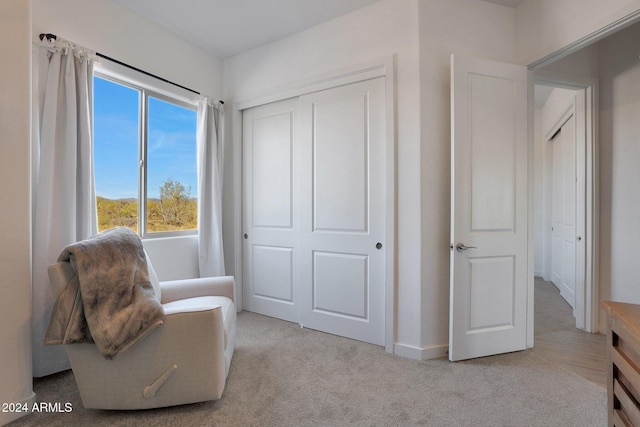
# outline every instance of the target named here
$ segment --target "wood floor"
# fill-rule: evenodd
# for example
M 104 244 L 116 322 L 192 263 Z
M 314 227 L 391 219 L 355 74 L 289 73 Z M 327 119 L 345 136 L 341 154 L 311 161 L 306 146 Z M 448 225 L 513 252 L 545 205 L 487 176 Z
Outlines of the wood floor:
M 531 350 L 541 357 L 553 362 L 560 364 L 565 368 L 601 386 L 606 388 L 607 361 L 606 352 L 606 337 L 601 334 L 591 334 L 575 328 L 575 320 L 572 315 L 572 309 L 561 297 L 556 287 L 552 284 L 536 277 L 535 302 L 536 307 L 535 320 L 534 348 Z

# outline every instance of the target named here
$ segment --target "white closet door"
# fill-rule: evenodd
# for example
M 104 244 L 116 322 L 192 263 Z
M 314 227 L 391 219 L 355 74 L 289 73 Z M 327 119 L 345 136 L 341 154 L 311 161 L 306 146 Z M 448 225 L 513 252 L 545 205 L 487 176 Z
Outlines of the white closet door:
M 320 91 L 291 100 L 274 103 L 245 110 L 243 114 L 244 244 L 244 305 L 247 310 L 299 323 L 306 327 L 380 345 L 385 345 L 385 182 L 385 79 L 379 78 Z
M 383 77 L 306 95 L 300 98 L 299 145 L 304 166 L 300 168 L 299 229 L 299 270 L 301 323 L 307 327 L 384 346 L 385 240 L 384 216 L 385 212 L 385 82 Z
M 552 274 L 551 281 L 561 290 L 563 270 L 562 256 L 558 255 L 562 253 L 563 240 L 562 232 L 564 211 L 563 200 L 563 180 L 564 178 L 562 169 L 563 165 L 562 158 L 563 150 L 561 130 L 550 140 L 551 148 L 552 158 L 551 171 L 552 169 L 551 203 L 551 216 L 552 220 L 551 239 L 551 270 Z
M 287 100 L 250 109 L 243 111 L 243 203 L 244 245 L 243 250 L 244 308 L 250 311 L 298 323 L 297 295 L 295 279 L 297 258 L 296 245 L 298 228 L 294 215 L 295 196 L 293 187 L 295 170 L 294 159 L 294 128 L 297 100 Z
M 551 140 L 553 156 L 552 168 L 553 172 L 552 209 L 552 281 L 560 290 L 561 295 L 571 306 L 575 308 L 576 254 L 576 153 L 575 119 L 572 115 L 561 128 L 560 132 Z

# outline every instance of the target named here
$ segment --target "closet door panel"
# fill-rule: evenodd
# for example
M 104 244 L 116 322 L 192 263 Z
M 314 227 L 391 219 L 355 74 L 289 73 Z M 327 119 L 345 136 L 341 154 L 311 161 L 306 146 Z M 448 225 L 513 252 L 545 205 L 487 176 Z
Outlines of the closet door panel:
M 301 323 L 307 327 L 380 345 L 384 344 L 385 245 L 384 206 L 385 194 L 385 78 L 378 78 L 306 95 L 300 98 L 298 140 L 306 168 L 302 168 L 299 219 L 299 282 L 310 284 L 301 288 L 300 299 Z
M 250 311 L 291 321 L 298 322 L 297 295 L 295 277 L 297 257 L 296 247 L 297 229 L 294 217 L 295 202 L 294 193 L 295 162 L 294 157 L 296 100 L 286 100 L 249 109 L 243 112 L 243 226 L 244 237 L 243 254 L 244 308 Z

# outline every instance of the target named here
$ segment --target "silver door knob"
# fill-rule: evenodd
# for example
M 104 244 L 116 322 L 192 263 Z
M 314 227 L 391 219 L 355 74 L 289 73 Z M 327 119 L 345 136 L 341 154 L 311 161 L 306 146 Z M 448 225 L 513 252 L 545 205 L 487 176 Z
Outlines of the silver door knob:
M 466 245 L 462 243 L 458 243 L 456 246 L 456 250 L 459 252 L 466 251 L 464 250 L 471 249 L 477 249 L 477 247 L 471 246 L 464 246 Z

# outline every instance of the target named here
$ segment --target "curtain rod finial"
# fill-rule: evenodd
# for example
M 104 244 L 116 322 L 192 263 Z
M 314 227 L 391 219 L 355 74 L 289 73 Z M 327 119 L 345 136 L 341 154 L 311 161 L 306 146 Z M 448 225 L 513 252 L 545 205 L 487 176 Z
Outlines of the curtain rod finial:
M 49 41 L 58 39 L 57 38 L 57 36 L 53 34 L 49 33 L 41 33 L 39 36 L 40 40 L 43 41 L 45 37 Z

